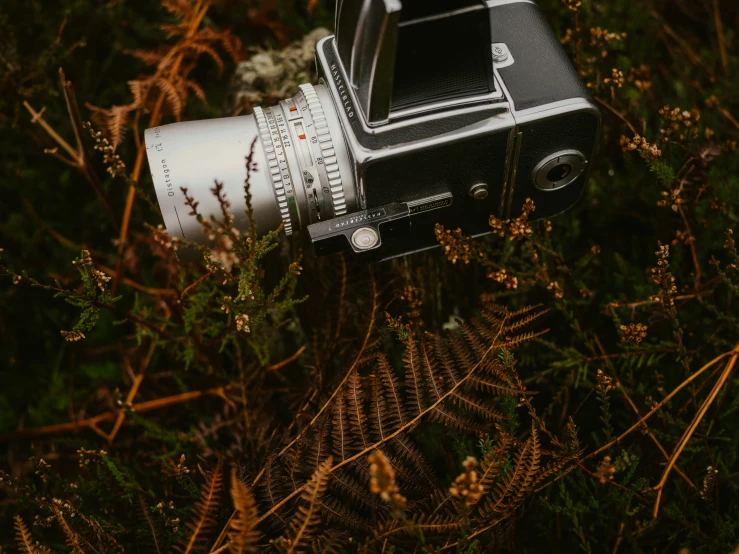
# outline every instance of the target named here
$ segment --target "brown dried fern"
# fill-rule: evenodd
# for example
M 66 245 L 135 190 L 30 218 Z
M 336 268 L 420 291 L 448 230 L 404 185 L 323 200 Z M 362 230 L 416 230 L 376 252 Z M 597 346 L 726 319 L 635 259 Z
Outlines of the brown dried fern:
M 38 545 L 33 539 L 31 533 L 21 517 L 18 515 L 14 515 L 14 527 L 16 531 L 16 541 L 20 552 L 24 554 L 50 554 L 51 550 L 47 547 Z
M 230 554 L 243 554 L 256 551 L 256 544 L 260 535 L 256 528 L 258 516 L 255 499 L 245 483 L 238 478 L 235 466 L 231 472 L 231 487 L 230 491 L 235 511 L 235 517 L 231 519 L 228 535 L 228 545 Z
M 439 421 L 449 426 L 476 434 L 490 428 L 483 422 L 502 418 L 488 403 L 489 391 L 504 395 L 522 394 L 516 383 L 510 380 L 510 370 L 491 355 L 496 351 L 524 341 L 540 333 L 517 334 L 511 337 L 502 335 L 506 329 L 522 330 L 525 324 L 517 325 L 515 319 L 521 317 L 529 324 L 541 316 L 532 309 L 519 311 L 516 317 L 501 307 L 490 306 L 480 319 L 447 336 L 418 339 L 409 336 L 403 361 L 405 377 L 401 385 L 394 370 L 383 356 L 377 358 L 369 378 L 361 378 L 353 365 L 330 401 L 331 417 L 318 416 L 313 419 L 313 440 L 296 442 L 300 447 L 307 450 L 307 456 L 300 453 L 295 440 L 277 454 L 276 459 L 290 455 L 298 476 L 320 459 L 326 448 L 323 444 L 329 431 L 336 456 L 336 464 L 321 463 L 309 483 L 297 487 L 277 502 L 273 500 L 259 521 L 281 513 L 286 504 L 301 494 L 310 507 L 316 488 L 316 475 L 337 475 L 331 489 L 351 502 L 326 500 L 322 501 L 335 523 L 356 528 L 363 523 L 351 508 L 359 498 L 360 509 L 373 510 L 373 505 L 358 490 L 361 485 L 347 470 L 351 467 L 366 483 L 366 476 L 355 463 L 377 448 L 386 452 L 399 480 L 410 484 L 407 490 L 422 491 L 426 499 L 435 498 L 434 503 L 419 502 L 409 508 L 409 520 L 388 524 L 385 532 L 395 535 L 413 526 L 422 531 L 446 533 L 451 544 L 453 534 L 459 527 L 462 515 L 453 511 L 452 503 L 446 504 L 447 495 L 439 494 L 432 472 L 408 434 L 424 418 Z M 521 506 L 523 499 L 541 479 L 540 448 L 535 432 L 520 449 L 514 469 L 503 477 L 490 460 L 483 470 L 490 485 L 487 495 L 491 497 L 484 509 L 478 505 L 475 509 L 480 525 L 491 529 L 508 518 Z M 318 517 L 315 511 L 304 507 L 299 516 L 300 528 L 311 529 L 310 518 Z M 294 520 L 289 535 L 303 537 Z M 513 440 L 508 438 L 502 448 L 509 449 Z M 288 545 L 292 550 L 303 548 L 292 543 Z M 483 400 L 474 395 L 479 390 L 484 394 Z M 556 467 L 545 471 L 550 476 Z M 492 485 L 497 481 L 503 483 L 496 488 Z
M 71 548 L 70 554 L 85 554 L 85 551 L 82 546 L 81 542 L 81 538 L 77 532 L 71 528 L 61 512 L 58 508 L 54 507 L 52 508 L 58 523 L 65 537 L 65 544 Z
M 187 522 L 186 526 L 191 532 L 189 538 L 183 540 L 180 546 L 174 548 L 183 554 L 189 554 L 196 548 L 202 545 L 207 539 L 207 534 L 215 524 L 215 515 L 220 502 L 220 495 L 222 488 L 222 469 L 220 464 L 207 474 L 205 483 L 202 488 L 200 499 L 196 502 L 193 508 L 193 517 L 191 521 Z
M 291 520 L 289 537 L 285 542 L 290 546 L 286 549 L 287 554 L 295 552 L 304 552 L 308 550 L 309 542 L 316 527 L 320 523 L 321 507 L 321 500 L 326 490 L 330 470 L 332 466 L 333 459 L 328 456 L 319 466 L 307 484 L 302 487 L 301 501 L 297 513 Z

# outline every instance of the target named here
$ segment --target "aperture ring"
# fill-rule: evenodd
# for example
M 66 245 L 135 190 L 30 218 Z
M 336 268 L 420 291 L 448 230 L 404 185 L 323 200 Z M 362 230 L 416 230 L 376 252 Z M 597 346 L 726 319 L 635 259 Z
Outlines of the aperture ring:
M 293 233 L 293 228 L 289 210 L 288 201 L 282 178 L 278 160 L 265 114 L 263 109 L 259 107 L 255 107 L 253 112 L 257 125 L 267 159 L 271 181 L 273 185 L 279 211 L 284 225 L 285 231 L 288 236 Z
M 315 127 L 328 179 L 335 216 L 347 214 L 347 207 L 340 170 L 327 120 L 319 99 L 312 85 L 304 84 L 299 87 L 306 99 Z

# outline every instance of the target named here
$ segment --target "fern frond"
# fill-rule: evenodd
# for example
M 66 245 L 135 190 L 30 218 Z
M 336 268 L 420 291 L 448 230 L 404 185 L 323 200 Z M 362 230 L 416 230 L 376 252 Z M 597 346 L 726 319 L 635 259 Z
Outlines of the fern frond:
M 344 460 L 350 455 L 350 442 L 349 423 L 346 406 L 345 396 L 341 394 L 335 399 L 333 414 L 333 452 L 339 459 Z
M 470 434 L 478 434 L 480 431 L 479 427 L 475 423 L 460 415 L 449 410 L 440 405 L 431 410 L 430 417 L 431 421 L 439 422 L 453 429 Z
M 318 467 L 305 487 L 301 495 L 301 503 L 298 507 L 297 512 L 290 522 L 290 540 L 287 554 L 295 552 L 303 552 L 307 550 L 307 544 L 320 520 L 321 502 L 327 486 L 330 469 L 332 465 L 332 458 L 328 457 Z
M 532 313 L 528 313 L 524 318 L 518 319 L 507 325 L 503 327 L 503 334 L 506 335 L 516 331 L 525 327 L 529 325 L 550 311 L 548 309 L 544 309 L 537 312 Z
M 183 44 L 183 49 L 190 50 L 198 55 L 206 54 L 215 62 L 219 70 L 219 74 L 222 73 L 224 66 L 223 61 L 219 54 L 210 46 L 202 42 L 195 41 L 191 41 Z
M 238 478 L 235 466 L 231 472 L 231 487 L 230 492 L 234 508 L 234 516 L 231 520 L 228 533 L 230 554 L 242 554 L 256 551 L 256 544 L 260 535 L 256 528 L 258 517 L 255 499 L 245 483 Z
M 58 523 L 65 537 L 65 544 L 71 548 L 70 554 L 85 554 L 84 550 L 82 546 L 80 537 L 77 532 L 71 528 L 61 512 L 58 508 L 52 508 Z
M 530 444 L 528 460 L 526 467 L 519 481 L 518 491 L 516 491 L 515 502 L 517 505 L 521 503 L 526 495 L 531 489 L 536 480 L 540 467 L 541 451 L 536 428 L 532 422 L 532 436 L 527 440 Z
M 537 475 L 530 488 L 530 489 L 535 491 L 541 487 L 545 481 L 563 469 L 568 460 L 563 458 L 560 458 L 546 465 Z
M 452 385 L 456 385 L 459 380 L 459 376 L 456 365 L 450 355 L 449 350 L 440 335 L 436 335 L 434 338 L 434 352 L 437 362 L 440 366 L 444 376 Z
M 346 397 L 346 402 L 348 417 L 351 425 L 351 429 L 354 434 L 358 436 L 360 448 L 363 449 L 367 447 L 369 443 L 369 439 L 366 427 L 366 417 L 364 413 L 364 393 L 361 384 L 361 379 L 355 370 L 350 376 L 347 382 Z
M 408 463 L 414 470 L 414 474 L 418 479 L 422 480 L 424 484 L 436 487 L 436 483 L 437 479 L 431 466 L 418 448 L 413 442 L 403 435 L 399 435 L 390 442 L 393 452 L 402 460 Z M 392 456 L 389 457 L 395 466 L 398 461 Z
M 475 358 L 472 352 L 467 348 L 462 339 L 461 335 L 452 333 L 447 336 L 448 345 L 456 363 L 456 367 L 460 369 L 460 373 L 464 374 L 467 371 L 464 369 L 474 365 Z
M 170 80 L 162 78 L 157 78 L 153 83 L 160 91 L 164 93 L 173 115 L 177 118 L 179 117 L 182 111 L 182 98 L 181 100 L 182 91 L 178 90 L 174 84 Z
M 183 539 L 183 547 L 174 547 L 184 554 L 188 554 L 207 540 L 207 534 L 216 523 L 215 517 L 218 506 L 220 503 L 220 495 L 222 488 L 222 470 L 220 464 L 207 474 L 205 483 L 202 488 L 200 499 L 196 502 L 192 510 L 193 516 L 192 520 L 186 523 L 186 527 L 191 531 L 190 535 L 188 540 Z
M 479 321 L 473 320 L 472 324 L 468 324 L 463 322 L 459 323 L 459 329 L 468 347 L 475 356 L 478 356 L 487 350 L 488 346 L 480 338 L 477 331 L 485 328 Z M 497 328 L 493 333 L 497 335 Z
M 343 527 L 349 528 L 353 530 L 359 530 L 366 531 L 371 528 L 371 523 L 349 508 L 345 506 L 336 498 L 328 497 L 323 500 L 321 504 L 322 520 L 330 524 L 339 524 Z
M 14 527 L 16 531 L 16 540 L 19 551 L 23 554 L 50 554 L 51 550 L 47 547 L 43 546 L 38 546 L 33 539 L 31 534 L 23 519 L 18 515 L 14 515 Z
M 458 407 L 462 407 L 486 419 L 490 420 L 499 421 L 503 419 L 502 414 L 495 410 L 486 406 L 479 401 L 466 395 L 465 392 L 457 391 L 450 396 L 450 398 L 452 403 Z
M 137 80 L 128 81 L 129 89 L 133 97 L 133 101 L 131 105 L 134 109 L 142 108 L 145 102 L 145 98 L 148 91 L 148 85 L 145 81 Z
M 440 534 L 455 531 L 460 528 L 460 519 L 454 516 L 442 515 L 434 515 L 416 514 L 412 518 L 404 520 L 396 519 L 391 520 L 379 528 L 374 538 L 374 542 L 381 542 L 398 534 L 418 535 L 419 533 L 430 534 Z
M 243 44 L 239 37 L 233 34 L 228 30 L 224 30 L 219 34 L 219 38 L 221 46 L 229 55 L 236 64 L 243 58 Z
M 157 527 L 151 517 L 149 507 L 142 493 L 138 495 L 138 510 L 142 520 L 148 528 L 151 539 L 150 547 L 159 554 L 162 554 L 161 537 L 160 539 L 161 532 Z
M 503 309 L 507 314 L 509 318 L 516 318 L 529 313 L 535 310 L 540 308 L 543 304 L 536 304 L 534 305 L 527 306 L 518 310 L 511 312 L 504 308 Z
M 183 81 L 183 86 L 186 88 L 184 89 L 192 91 L 204 104 L 207 104 L 207 100 L 206 95 L 202 88 L 194 81 L 187 79 Z
M 147 65 L 153 66 L 158 65 L 163 58 L 163 54 L 159 52 L 136 49 L 128 49 L 123 51 L 124 53 L 132 56 L 138 59 Z
M 534 339 L 547 333 L 550 330 L 548 329 L 537 331 L 532 331 L 512 337 L 511 339 L 506 341 L 506 347 L 511 348 L 518 346 L 523 343 Z
M 496 447 L 487 453 L 483 458 L 480 465 L 479 478 L 481 484 L 486 491 L 491 491 L 498 477 L 505 468 L 505 461 L 512 446 L 514 441 L 513 437 L 505 433 L 501 433 L 501 438 L 496 442 Z
M 312 541 L 312 552 L 315 554 L 344 554 L 347 542 L 350 540 L 350 536 L 346 532 L 335 530 L 329 530 Z
M 469 386 L 476 391 L 482 391 L 489 394 L 498 395 L 514 396 L 522 393 L 520 390 L 510 386 L 510 385 L 491 377 L 485 376 L 473 376 L 468 379 Z
M 439 400 L 446 390 L 444 380 L 439 369 L 438 372 L 436 365 L 432 361 L 429 355 L 426 343 L 422 339 L 421 344 L 421 363 L 424 370 L 425 376 L 428 383 L 428 389 L 432 401 L 436 401 Z
M 108 112 L 107 125 L 107 129 L 110 137 L 110 141 L 114 148 L 118 146 L 122 142 L 126 127 L 128 115 L 130 108 L 129 106 L 112 106 Z
M 400 386 L 396 372 L 389 363 L 384 355 L 377 356 L 377 373 L 389 412 L 388 417 L 391 422 L 397 421 L 397 426 L 403 425 L 408 419 L 404 409 L 404 402 L 402 398 Z M 394 431 L 395 424 L 390 423 L 388 431 Z
M 497 514 L 508 517 L 518 508 L 527 494 L 532 490 L 539 470 L 540 458 L 541 453 L 536 428 L 532 426 L 532 433 L 515 456 L 513 466 L 505 477 L 504 481 L 498 484 L 489 494 L 485 493 L 485 499 L 480 513 L 488 517 Z
M 309 463 L 309 467 L 312 469 L 316 468 L 320 465 L 321 461 L 331 454 L 331 447 L 329 439 L 331 428 L 329 414 L 321 416 L 315 425 L 311 440 L 308 446 L 307 455 L 307 459 Z
M 173 15 L 183 20 L 191 19 L 194 15 L 193 3 L 186 0 L 163 0 L 161 5 Z
M 424 387 L 420 370 L 418 356 L 414 339 L 411 335 L 407 341 L 403 361 L 405 369 L 405 385 L 412 415 L 416 415 L 424 411 L 425 405 L 423 394 Z
M 364 466 L 353 466 L 358 469 L 365 469 L 365 474 L 360 482 L 351 472 L 349 468 L 343 468 L 333 473 L 330 485 L 335 495 L 341 495 L 351 501 L 352 504 L 360 509 L 364 509 L 366 506 L 375 502 L 375 497 L 370 493 L 369 486 L 369 475 Z

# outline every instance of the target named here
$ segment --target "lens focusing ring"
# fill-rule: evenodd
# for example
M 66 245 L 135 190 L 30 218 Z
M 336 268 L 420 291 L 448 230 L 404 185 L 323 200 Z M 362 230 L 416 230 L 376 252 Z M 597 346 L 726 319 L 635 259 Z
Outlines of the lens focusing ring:
M 327 174 L 335 216 L 347 214 L 347 207 L 341 175 L 327 120 L 319 99 L 313 86 L 309 84 L 304 84 L 299 87 L 306 99 L 315 127 Z
M 263 144 L 269 167 L 270 175 L 272 181 L 279 210 L 284 226 L 287 235 L 291 235 L 293 231 L 285 188 L 282 182 L 281 172 L 275 151 L 275 147 L 271 137 L 265 114 L 263 109 L 259 107 L 254 107 L 254 115 Z

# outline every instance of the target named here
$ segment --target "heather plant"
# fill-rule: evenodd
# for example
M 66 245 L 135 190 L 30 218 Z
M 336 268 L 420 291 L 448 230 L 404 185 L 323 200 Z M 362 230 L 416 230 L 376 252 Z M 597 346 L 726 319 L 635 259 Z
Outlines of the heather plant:
M 292 84 L 312 77 L 309 50 L 332 22 L 333 5 L 321 2 L 171 0 L 155 3 L 65 1 L 46 6 L 11 1 L 0 16 L 0 121 L 4 139 L 0 243 L 0 547 L 3 552 L 576 552 L 734 552 L 739 545 L 737 384 L 739 260 L 734 234 L 739 216 L 737 7 L 729 2 L 542 0 L 541 4 L 603 115 L 600 143 L 587 193 L 575 208 L 549 221 L 536 219 L 537 205 L 528 199 L 515 219 L 490 214 L 490 236 L 476 239 L 437 225 L 438 249 L 370 266 L 357 265 L 348 255 L 317 259 L 279 229 L 259 238 L 251 227 L 234 228 L 236 216 L 251 220 L 250 179 L 262 169 L 249 153 L 244 160 L 246 214 L 235 214 L 217 179 L 207 191 L 184 190 L 189 210 L 212 241 L 207 247 L 172 239 L 163 228 L 146 169 L 143 129 L 171 121 L 237 114 L 292 93 Z M 197 207 L 205 194 L 217 197 L 221 212 L 204 218 Z

